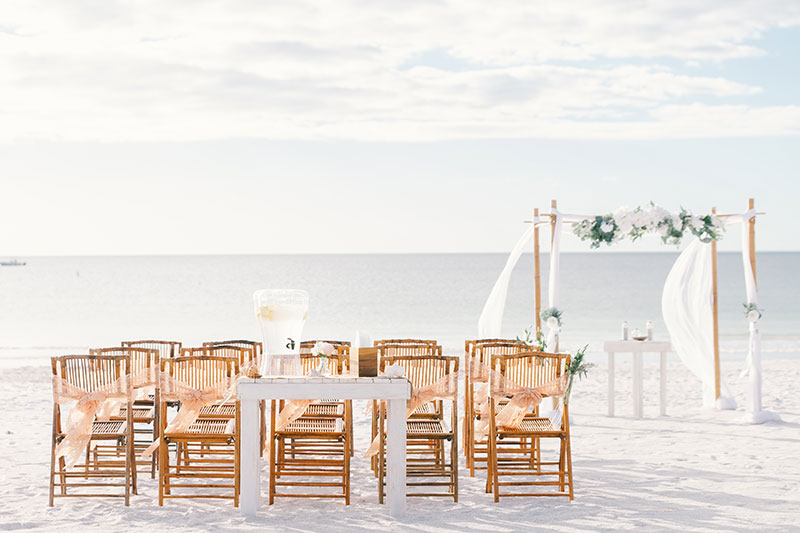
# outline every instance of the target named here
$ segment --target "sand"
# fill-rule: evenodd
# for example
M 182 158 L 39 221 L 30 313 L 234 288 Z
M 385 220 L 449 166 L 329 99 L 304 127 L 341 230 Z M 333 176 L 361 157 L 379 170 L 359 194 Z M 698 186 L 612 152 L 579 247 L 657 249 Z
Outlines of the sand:
M 588 379 L 576 384 L 571 405 L 573 416 L 572 434 L 576 500 L 518 497 L 495 504 L 483 490 L 485 478 L 482 472 L 470 479 L 462 464 L 459 504 L 443 499 L 409 499 L 407 517 L 394 521 L 377 501 L 376 484 L 362 455 L 369 442 L 369 421 L 358 406 L 356 425 L 357 456 L 352 468 L 352 503 L 348 508 L 333 500 L 281 501 L 270 507 L 264 505 L 256 519 L 242 519 L 230 501 L 174 500 L 158 508 L 156 482 L 144 476 L 129 509 L 114 499 L 57 500 L 54 508 L 47 507 L 50 426 L 53 406 L 47 367 L 4 369 L 0 375 L 0 530 L 51 531 L 125 531 L 135 529 L 150 531 L 387 531 L 463 532 L 643 530 L 718 531 L 800 531 L 800 396 L 796 389 L 800 376 L 800 359 L 764 362 L 764 407 L 779 412 L 784 420 L 761 425 L 743 425 L 744 410 L 720 412 L 700 408 L 700 384 L 679 362 L 669 364 L 668 417 L 658 417 L 658 378 L 654 359 L 645 366 L 645 419 L 631 418 L 629 363 L 617 362 L 617 418 L 606 417 L 606 368 L 600 362 Z M 745 404 L 746 381 L 736 381 L 742 363 L 722 363 L 740 406 Z

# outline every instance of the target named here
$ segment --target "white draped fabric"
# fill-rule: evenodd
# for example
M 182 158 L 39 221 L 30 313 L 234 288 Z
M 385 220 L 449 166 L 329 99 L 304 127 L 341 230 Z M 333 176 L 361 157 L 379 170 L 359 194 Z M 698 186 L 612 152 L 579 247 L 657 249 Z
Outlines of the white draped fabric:
M 479 338 L 495 338 L 501 336 L 502 323 L 510 278 L 514 268 L 533 235 L 535 225 L 531 224 L 516 244 L 508 258 L 505 266 L 494 286 L 485 304 L 479 319 L 478 328 Z
M 562 215 L 554 209 L 551 214 L 555 216 L 555 223 L 551 241 L 549 274 L 548 272 L 548 307 L 557 309 L 559 304 L 560 274 L 560 246 L 562 223 Z M 554 350 L 558 350 L 558 337 L 560 333 L 560 325 L 555 325 L 547 324 L 548 330 L 546 341 L 548 347 Z
M 742 376 L 749 375 L 750 387 L 748 396 L 746 421 L 753 423 L 761 423 L 772 420 L 781 420 L 776 413 L 762 411 L 761 392 L 762 373 L 761 363 L 760 333 L 758 327 L 758 319 L 752 320 L 748 317 L 749 323 L 749 335 L 748 352 Z M 755 276 L 750 261 L 749 253 L 750 247 L 750 236 L 748 224 L 751 218 L 755 217 L 756 211 L 752 209 L 742 215 L 730 216 L 726 221 L 727 225 L 741 223 L 742 247 L 742 257 L 745 281 L 746 297 L 746 304 L 758 305 L 758 294 Z
M 712 295 L 712 265 L 711 246 L 694 239 L 680 255 L 671 269 L 664 286 L 662 298 L 662 313 L 675 351 L 691 372 L 701 380 L 703 387 L 703 402 L 706 407 L 716 407 L 722 409 L 735 409 L 736 403 L 724 382 L 720 377 L 720 400 L 715 403 L 715 384 Z

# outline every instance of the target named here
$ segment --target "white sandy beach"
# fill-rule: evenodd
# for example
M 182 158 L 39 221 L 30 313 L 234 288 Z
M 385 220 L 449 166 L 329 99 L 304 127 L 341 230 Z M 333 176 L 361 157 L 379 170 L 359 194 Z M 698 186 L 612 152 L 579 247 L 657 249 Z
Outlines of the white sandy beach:
M 369 441 L 369 421 L 356 406 L 356 458 L 352 470 L 352 504 L 348 507 L 333 501 L 280 501 L 272 507 L 264 505 L 256 519 L 244 520 L 230 502 L 172 500 L 158 508 L 156 482 L 142 475 L 138 493 L 126 509 L 119 500 L 58 499 L 54 508 L 47 507 L 50 426 L 52 402 L 48 367 L 7 368 L 0 377 L 0 529 L 4 530 L 151 531 L 332 531 L 378 530 L 444 532 L 483 531 L 530 531 L 664 530 L 687 531 L 796 531 L 800 525 L 800 400 L 795 389 L 800 376 L 800 360 L 764 361 L 764 408 L 779 411 L 784 421 L 759 425 L 742 425 L 745 381 L 736 381 L 742 362 L 723 362 L 723 369 L 740 406 L 738 411 L 716 412 L 700 408 L 700 384 L 679 362 L 669 364 L 668 417 L 658 417 L 657 373 L 655 364 L 645 365 L 645 419 L 631 419 L 629 363 L 617 363 L 617 418 L 606 417 L 606 371 L 603 363 L 594 368 L 589 379 L 577 384 L 572 398 L 575 501 L 551 498 L 511 498 L 496 504 L 483 491 L 483 472 L 470 479 L 461 462 L 460 502 L 421 498 L 409 499 L 407 518 L 395 522 L 377 501 L 376 484 L 362 455 Z

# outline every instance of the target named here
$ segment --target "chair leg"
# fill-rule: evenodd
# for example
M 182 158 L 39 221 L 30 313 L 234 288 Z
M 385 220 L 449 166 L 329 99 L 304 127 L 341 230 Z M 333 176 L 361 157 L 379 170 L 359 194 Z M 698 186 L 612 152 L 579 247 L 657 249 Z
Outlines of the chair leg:
M 565 476 L 564 476 L 566 468 L 565 454 L 566 450 L 565 439 L 562 437 L 560 440 L 559 467 L 559 492 L 564 492 L 565 488 Z
M 167 480 L 167 475 L 169 468 L 169 452 L 168 454 L 169 445 L 163 438 L 158 449 L 159 458 L 158 463 L 159 470 L 158 495 L 158 505 L 163 506 L 164 501 L 165 487 Z
M 55 476 L 56 461 L 55 458 L 55 431 L 51 441 L 51 462 L 50 469 L 49 492 L 49 506 L 54 507 Z
M 571 445 L 569 435 L 567 435 L 566 440 L 566 451 L 567 473 L 568 477 L 569 499 L 572 501 L 574 498 L 573 475 L 572 470 L 571 449 Z
M 131 464 L 130 457 L 131 455 L 129 449 L 131 444 L 128 438 L 126 443 L 125 466 L 125 505 L 127 508 L 130 504 L 131 480 Z
M 378 488 L 379 504 L 384 504 L 384 498 L 385 456 L 385 437 L 384 430 L 383 407 L 381 405 L 378 417 L 378 426 L 379 450 L 377 464 L 378 462 Z
M 276 477 L 275 475 L 276 471 L 276 462 L 278 458 L 276 455 L 275 437 L 276 415 L 275 411 L 276 409 L 276 404 L 273 399 L 271 406 L 270 425 L 270 436 L 269 440 L 270 452 L 270 464 L 269 487 L 269 506 L 274 503 Z

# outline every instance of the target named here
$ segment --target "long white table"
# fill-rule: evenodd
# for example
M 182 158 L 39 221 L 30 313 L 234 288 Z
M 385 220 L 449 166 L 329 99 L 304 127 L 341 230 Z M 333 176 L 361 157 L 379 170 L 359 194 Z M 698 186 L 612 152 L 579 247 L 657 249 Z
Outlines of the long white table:
M 237 395 L 241 402 L 241 472 L 240 515 L 245 516 L 255 516 L 261 503 L 260 424 L 258 406 L 259 400 L 283 399 L 287 400 L 335 398 L 340 399 L 378 399 L 387 400 L 386 461 L 387 465 L 386 495 L 389 512 L 394 517 L 401 517 L 405 511 L 406 485 L 406 402 L 411 396 L 411 386 L 407 378 L 313 378 L 300 377 L 296 378 L 270 378 L 244 379 L 239 382 Z
M 614 417 L 615 371 L 614 353 L 633 353 L 633 415 L 638 418 L 643 417 L 642 378 L 642 353 L 660 353 L 660 415 L 664 416 L 666 412 L 666 353 L 672 350 L 670 342 L 654 341 L 619 340 L 615 341 L 605 341 L 604 349 L 608 354 L 608 416 Z

